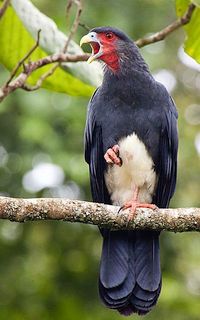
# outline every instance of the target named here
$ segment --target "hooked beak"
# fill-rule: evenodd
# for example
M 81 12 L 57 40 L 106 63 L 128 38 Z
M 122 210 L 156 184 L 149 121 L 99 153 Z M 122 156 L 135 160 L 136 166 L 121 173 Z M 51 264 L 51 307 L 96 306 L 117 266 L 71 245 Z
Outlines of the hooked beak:
M 80 42 L 80 46 L 82 46 L 84 44 L 90 44 L 90 45 L 92 49 L 92 53 L 87 62 L 90 63 L 100 57 L 103 53 L 102 46 L 99 40 L 96 32 L 89 32 L 89 33 L 81 38 Z

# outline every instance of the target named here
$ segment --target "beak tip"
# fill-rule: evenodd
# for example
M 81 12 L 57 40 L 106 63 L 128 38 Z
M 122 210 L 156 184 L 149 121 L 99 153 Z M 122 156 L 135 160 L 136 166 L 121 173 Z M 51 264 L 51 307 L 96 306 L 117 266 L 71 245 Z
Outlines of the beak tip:
M 88 65 L 89 64 L 93 61 L 90 56 L 87 61 Z
M 82 41 L 83 37 L 80 41 L 79 45 L 80 45 L 81 48 L 84 43 L 84 41 Z
M 91 40 L 88 35 L 86 35 L 82 37 L 80 41 L 80 48 L 83 44 L 88 43 L 91 41 Z

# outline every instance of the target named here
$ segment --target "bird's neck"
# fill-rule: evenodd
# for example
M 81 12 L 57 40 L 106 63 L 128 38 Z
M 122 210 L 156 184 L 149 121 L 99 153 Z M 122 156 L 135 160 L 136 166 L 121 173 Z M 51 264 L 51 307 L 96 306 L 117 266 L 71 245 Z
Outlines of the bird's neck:
M 148 67 L 141 56 L 136 59 L 136 57 L 129 58 L 128 59 L 126 55 L 126 60 L 122 58 L 119 62 L 119 68 L 114 71 L 106 65 L 104 69 L 104 76 L 102 85 L 102 89 L 107 96 L 117 96 L 131 103 L 135 99 L 143 94 L 144 94 L 145 90 L 152 86 L 155 81 L 149 71 Z
M 117 53 L 119 54 L 112 54 L 104 56 L 101 57 L 101 60 L 105 63 L 104 72 L 104 77 L 116 76 L 117 77 L 131 79 L 135 76 L 141 74 L 145 74 L 151 76 L 150 73 L 149 69 L 135 44 L 133 44 L 126 48 L 123 47 L 123 51 Z
M 133 89 L 134 88 L 143 87 L 150 82 L 154 81 L 154 80 L 146 64 L 135 64 L 132 60 L 131 63 L 127 63 L 126 65 L 123 65 L 123 63 L 117 62 L 113 63 L 113 65 L 108 67 L 108 65 L 104 66 L 104 71 L 103 86 L 107 86 L 108 84 L 112 85 L 113 89 L 114 90 L 118 90 L 122 91 L 126 88 L 128 87 Z

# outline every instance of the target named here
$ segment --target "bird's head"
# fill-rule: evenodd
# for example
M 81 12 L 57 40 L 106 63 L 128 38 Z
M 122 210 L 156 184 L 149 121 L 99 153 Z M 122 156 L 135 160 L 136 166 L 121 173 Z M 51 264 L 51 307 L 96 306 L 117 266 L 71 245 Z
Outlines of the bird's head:
M 117 29 L 109 27 L 99 27 L 91 30 L 87 35 L 83 36 L 80 42 L 80 46 L 86 43 L 90 44 L 92 49 L 92 53 L 88 61 L 89 63 L 97 59 L 102 61 L 113 71 L 117 71 L 120 67 L 120 62 L 125 56 L 128 47 L 133 46 L 133 41 L 127 37 L 123 32 Z

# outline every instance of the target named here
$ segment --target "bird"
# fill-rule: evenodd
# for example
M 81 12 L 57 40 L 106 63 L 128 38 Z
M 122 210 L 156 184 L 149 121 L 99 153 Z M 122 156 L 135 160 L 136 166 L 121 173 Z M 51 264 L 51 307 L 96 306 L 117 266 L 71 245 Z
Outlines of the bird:
M 94 202 L 102 203 L 120 206 L 122 210 L 129 208 L 128 222 L 136 216 L 138 207 L 149 208 L 153 210 L 157 207 L 167 208 L 175 190 L 177 175 L 177 159 L 178 143 L 177 120 L 178 116 L 175 104 L 165 87 L 154 79 L 136 44 L 122 31 L 112 27 L 97 27 L 90 30 L 80 41 L 80 45 L 89 44 L 92 50 L 88 62 L 98 61 L 102 64 L 103 72 L 102 84 L 97 88 L 90 100 L 88 107 L 84 138 L 85 154 L 85 159 L 89 166 L 90 181 L 92 197 Z M 109 308 L 118 310 L 120 314 L 127 316 L 132 314 L 145 315 L 156 305 L 161 289 L 162 280 L 160 263 L 159 232 L 144 230 L 111 230 L 107 228 L 100 229 L 103 239 L 99 277 L 99 295 L 104 304 Z

